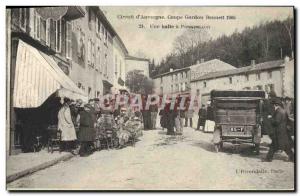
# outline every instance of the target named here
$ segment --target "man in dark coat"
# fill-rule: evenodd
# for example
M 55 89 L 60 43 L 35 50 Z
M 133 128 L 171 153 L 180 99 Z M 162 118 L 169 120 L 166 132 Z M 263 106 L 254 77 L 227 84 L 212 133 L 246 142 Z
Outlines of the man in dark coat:
M 203 130 L 207 116 L 207 112 L 204 103 L 200 109 L 199 108 L 198 117 L 199 115 L 198 120 L 197 129 L 195 130 L 200 130 L 200 126 L 201 127 L 201 131 Z
M 271 119 L 267 117 L 270 115 L 273 116 L 274 112 L 274 106 L 272 104 L 270 99 L 266 99 L 264 100 L 263 109 L 263 126 L 262 128 L 263 134 L 267 134 L 271 137 L 273 134 L 274 133 L 272 124 L 271 123 Z
M 270 148 L 265 160 L 263 161 L 268 161 L 268 162 L 272 161 L 275 152 L 279 150 L 284 150 L 288 156 L 289 157 L 289 161 L 294 161 L 294 156 L 291 147 L 289 136 L 287 132 L 287 115 L 283 107 L 282 103 L 280 99 L 274 99 L 272 102 L 273 106 L 274 104 L 275 111 L 272 117 L 270 115 L 269 117 L 271 120 L 271 125 L 272 123 L 274 133 L 271 135 L 272 141 Z
M 175 128 L 175 118 L 177 114 L 177 113 L 173 108 L 169 108 L 171 107 L 171 104 L 169 103 L 166 105 L 165 116 L 167 132 L 167 135 L 175 135 L 174 126 Z
M 78 136 L 78 140 L 79 140 L 81 144 L 79 152 L 80 156 L 84 156 L 88 155 L 92 153 L 92 149 L 93 143 L 95 139 L 95 134 L 96 134 L 95 130 L 96 122 L 96 115 L 91 105 L 90 104 L 86 104 L 84 107 L 84 110 L 80 112 L 80 128 Z

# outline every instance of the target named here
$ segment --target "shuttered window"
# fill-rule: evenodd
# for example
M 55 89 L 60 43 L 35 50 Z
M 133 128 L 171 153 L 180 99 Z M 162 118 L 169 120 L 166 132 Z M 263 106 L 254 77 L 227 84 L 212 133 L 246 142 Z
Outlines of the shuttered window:
M 66 22 L 66 58 L 71 59 L 72 57 L 72 23 L 70 22 Z
M 22 30 L 26 31 L 27 19 L 26 8 L 20 8 L 19 11 L 19 22 L 21 29 L 24 29 Z
M 57 20 L 56 23 L 55 27 L 57 28 L 55 29 L 56 35 L 56 40 L 55 38 L 56 42 L 56 46 L 55 48 L 56 52 L 61 52 L 61 37 L 62 33 L 61 30 L 62 26 L 61 24 L 61 20 Z

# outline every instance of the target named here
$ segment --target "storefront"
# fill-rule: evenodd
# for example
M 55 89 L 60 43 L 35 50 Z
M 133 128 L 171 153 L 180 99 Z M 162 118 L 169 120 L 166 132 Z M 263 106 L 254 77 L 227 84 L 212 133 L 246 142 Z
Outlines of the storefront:
M 19 40 L 16 58 L 14 81 L 12 96 L 12 107 L 10 107 L 13 119 L 11 120 L 10 135 L 10 149 L 17 148 L 22 148 L 23 151 L 30 151 L 30 146 L 34 139 L 39 134 L 43 136 L 43 132 L 46 126 L 56 122 L 57 114 L 61 102 L 61 98 L 66 97 L 75 100 L 80 99 L 87 103 L 88 100 L 87 95 L 80 89 L 76 85 L 60 68 L 52 57 L 31 46 L 23 41 Z M 29 147 L 24 148 L 24 145 L 28 145 Z

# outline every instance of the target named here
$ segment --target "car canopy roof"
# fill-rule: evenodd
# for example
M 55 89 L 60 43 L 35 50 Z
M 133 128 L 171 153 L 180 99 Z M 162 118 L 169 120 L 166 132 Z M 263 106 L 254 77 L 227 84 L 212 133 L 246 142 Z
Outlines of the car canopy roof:
M 237 91 L 233 90 L 215 90 L 211 91 L 211 97 L 212 99 L 217 98 L 242 98 L 240 99 L 247 98 L 253 99 L 257 98 L 261 99 L 265 98 L 265 93 L 264 91 L 256 90 L 241 90 Z

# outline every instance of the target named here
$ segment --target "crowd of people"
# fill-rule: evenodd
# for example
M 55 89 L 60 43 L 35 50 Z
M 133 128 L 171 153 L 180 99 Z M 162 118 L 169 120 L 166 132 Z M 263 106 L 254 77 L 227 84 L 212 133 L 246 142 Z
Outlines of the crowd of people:
M 136 139 L 142 135 L 142 116 L 140 112 L 134 112 L 126 108 L 119 108 L 118 110 L 104 109 L 100 108 L 99 98 L 92 99 L 91 98 L 87 104 L 83 104 L 81 100 L 72 101 L 68 98 L 64 98 L 64 102 L 58 113 L 58 130 L 61 131 L 61 146 L 63 150 L 73 152 L 71 153 L 76 153 L 77 146 L 80 146 L 79 153 L 80 156 L 87 156 L 91 154 L 96 150 L 101 149 L 104 145 L 108 148 L 124 148 L 130 141 L 134 143 Z M 110 104 L 106 101 L 105 105 Z

